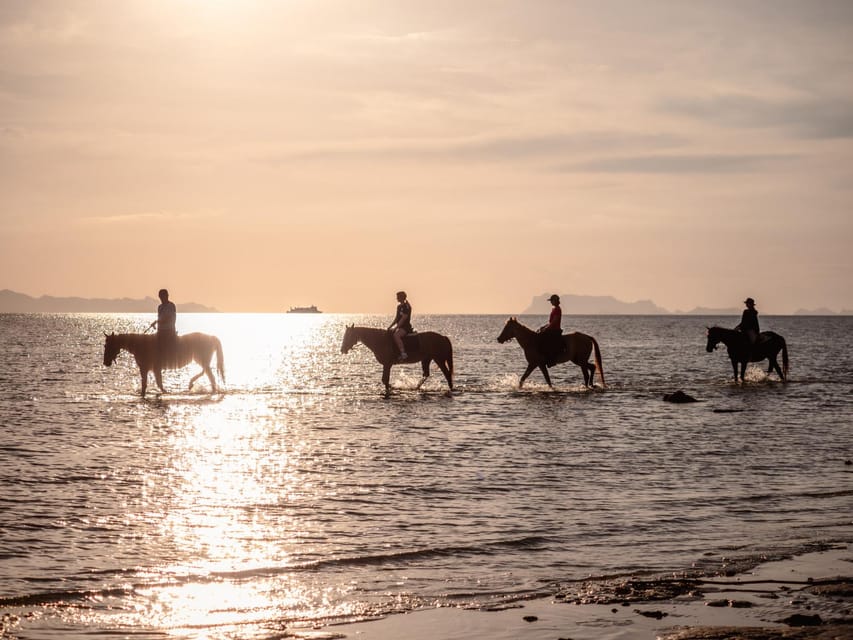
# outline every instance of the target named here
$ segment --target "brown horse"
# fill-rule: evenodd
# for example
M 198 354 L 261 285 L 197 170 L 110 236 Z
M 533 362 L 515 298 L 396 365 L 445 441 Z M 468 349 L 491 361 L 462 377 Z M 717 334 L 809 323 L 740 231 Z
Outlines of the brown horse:
M 597 369 L 603 386 L 607 386 L 604 379 L 599 346 L 596 340 L 592 337 L 579 332 L 573 332 L 568 334 L 561 336 L 565 346 L 564 350 L 556 359 L 556 364 L 570 361 L 581 367 L 585 386 L 594 387 L 593 379 Z M 540 334 L 520 323 L 515 317 L 508 319 L 503 330 L 497 339 L 501 344 L 515 338 L 523 350 L 529 365 L 519 381 L 520 388 L 535 368 L 539 368 L 549 386 L 553 386 L 546 367 L 547 355 L 540 350 Z M 595 364 L 588 361 L 593 349 L 595 354 Z
M 434 360 L 444 375 L 451 390 L 453 389 L 453 359 L 451 342 L 446 336 L 433 332 L 423 332 L 406 336 L 404 342 L 408 357 L 403 361 L 398 360 L 399 353 L 394 344 L 392 336 L 387 330 L 367 327 L 357 327 L 353 325 L 346 327 L 340 352 L 346 355 L 359 341 L 371 350 L 379 363 L 383 365 L 382 381 L 387 393 L 390 389 L 390 370 L 393 365 L 421 362 L 422 366 L 423 376 L 418 388 L 424 383 L 429 376 L 430 362 Z
M 759 342 L 751 347 L 745 334 L 740 331 L 716 326 L 707 328 L 707 338 L 706 351 L 712 353 L 720 342 L 726 345 L 729 357 L 733 368 L 735 383 L 738 383 L 738 364 L 740 364 L 740 382 L 745 382 L 745 372 L 748 362 L 760 362 L 766 359 L 769 360 L 768 375 L 775 370 L 783 382 L 788 378 L 789 360 L 786 340 L 780 335 L 770 331 L 761 332 Z M 781 350 L 783 366 L 780 368 L 777 358 Z
M 139 368 L 141 379 L 141 395 L 145 397 L 149 372 L 153 371 L 157 385 L 161 392 L 165 392 L 162 381 L 162 372 L 163 368 L 174 369 L 182 368 L 195 360 L 203 370 L 191 379 L 189 385 L 190 390 L 197 379 L 206 373 L 210 381 L 212 390 L 216 392 L 217 388 L 211 365 L 213 354 L 217 356 L 217 370 L 221 379 L 225 382 L 224 360 L 220 341 L 217 337 L 201 333 L 192 333 L 176 337 L 175 352 L 171 358 L 161 358 L 158 347 L 158 336 L 151 334 L 113 334 L 109 335 L 105 334 L 104 365 L 109 366 L 114 362 L 122 349 L 127 351 L 133 355 Z

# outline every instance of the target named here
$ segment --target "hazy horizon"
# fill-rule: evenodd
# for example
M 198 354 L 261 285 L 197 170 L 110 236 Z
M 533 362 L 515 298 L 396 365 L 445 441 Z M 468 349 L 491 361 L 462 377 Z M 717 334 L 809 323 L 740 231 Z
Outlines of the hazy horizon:
M 846 2 L 538 2 L 535 10 L 516 0 L 465 3 L 296 0 L 287 3 L 181 0 L 45 1 L 0 4 L 0 287 L 36 297 L 144 298 L 167 286 L 174 298 L 230 311 L 279 311 L 311 303 L 328 312 L 393 313 L 396 290 L 406 289 L 417 313 L 507 313 L 544 291 L 610 296 L 626 302 L 649 300 L 666 309 L 737 308 L 751 295 L 763 313 L 789 314 L 801 308 L 853 309 L 853 179 L 853 5 Z

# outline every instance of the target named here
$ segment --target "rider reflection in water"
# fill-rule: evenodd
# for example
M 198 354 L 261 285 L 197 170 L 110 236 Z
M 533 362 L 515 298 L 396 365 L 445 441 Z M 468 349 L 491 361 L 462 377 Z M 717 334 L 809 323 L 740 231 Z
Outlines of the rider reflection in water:
M 170 368 L 175 360 L 177 343 L 176 322 L 176 306 L 169 299 L 168 289 L 161 289 L 158 293 L 161 303 L 158 307 L 158 318 L 150 325 L 149 329 L 155 327 L 157 328 L 158 351 L 160 359 L 160 368 Z
M 546 356 L 547 366 L 551 367 L 555 364 L 564 347 L 562 336 L 561 320 L 562 314 L 560 303 L 560 299 L 558 295 L 554 294 L 550 296 L 549 300 L 553 306 L 547 323 L 538 329 L 540 336 L 540 343 L 543 354 Z

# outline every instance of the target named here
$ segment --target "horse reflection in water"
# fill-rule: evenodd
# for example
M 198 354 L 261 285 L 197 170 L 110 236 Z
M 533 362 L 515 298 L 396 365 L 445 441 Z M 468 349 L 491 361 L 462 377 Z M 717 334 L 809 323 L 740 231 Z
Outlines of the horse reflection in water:
M 357 327 L 353 325 L 346 327 L 340 352 L 346 355 L 359 341 L 368 347 L 383 367 L 382 381 L 387 393 L 390 389 L 390 370 L 393 365 L 421 362 L 423 377 L 417 388 L 420 388 L 429 376 L 430 362 L 435 361 L 445 377 L 450 389 L 453 390 L 453 359 L 451 342 L 446 336 L 433 332 L 422 332 L 404 337 L 404 341 L 408 358 L 403 361 L 398 360 L 399 353 L 395 346 L 391 335 L 387 330 L 367 327 Z
M 555 359 L 555 364 L 570 361 L 581 367 L 585 386 L 594 387 L 594 376 L 597 369 L 599 374 L 602 386 L 606 386 L 601 359 L 600 349 L 596 340 L 592 337 L 579 332 L 572 332 L 562 336 L 564 349 Z M 548 358 L 541 348 L 541 334 L 520 323 L 516 318 L 509 318 L 497 340 L 500 344 L 515 338 L 523 350 L 528 366 L 518 382 L 520 388 L 535 368 L 539 368 L 549 386 L 553 386 L 546 366 Z M 588 361 L 594 349 L 595 363 Z
M 202 367 L 202 371 L 191 379 L 189 385 L 190 390 L 197 379 L 206 374 L 210 382 L 212 392 L 216 392 L 218 387 L 210 363 L 215 352 L 217 360 L 217 371 L 223 383 L 225 379 L 224 360 L 220 341 L 217 337 L 201 333 L 192 333 L 176 337 L 172 353 L 165 357 L 161 352 L 157 336 L 148 334 L 116 334 L 106 335 L 104 355 L 104 365 L 109 366 L 113 364 L 121 351 L 126 350 L 134 356 L 141 375 L 141 396 L 145 396 L 149 373 L 153 370 L 156 383 L 161 392 L 165 392 L 162 380 L 162 369 L 179 369 L 194 361 Z

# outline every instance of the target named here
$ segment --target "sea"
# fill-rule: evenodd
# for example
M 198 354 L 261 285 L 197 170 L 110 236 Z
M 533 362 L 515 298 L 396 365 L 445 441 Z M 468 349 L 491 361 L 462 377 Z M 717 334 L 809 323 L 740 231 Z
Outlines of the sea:
M 178 332 L 204 331 L 222 339 L 226 379 L 215 393 L 204 376 L 188 391 L 196 365 L 165 373 L 165 394 L 151 382 L 143 399 L 135 360 L 124 352 L 110 368 L 103 364 L 104 333 L 143 332 L 154 316 L 133 314 L 0 314 L 0 636 L 19 639 L 124 637 L 141 638 L 313 638 L 337 625 L 436 607 L 488 607 L 548 595 L 570 582 L 721 568 L 730 563 L 802 553 L 853 539 L 853 317 L 761 317 L 762 328 L 786 337 L 791 377 L 783 383 L 763 365 L 750 365 L 745 384 L 736 384 L 724 348 L 706 352 L 706 327 L 735 325 L 737 318 L 680 316 L 566 316 L 563 328 L 593 335 L 600 345 L 606 386 L 585 389 L 580 368 L 568 363 L 552 368 L 553 390 L 537 371 L 519 388 L 525 361 L 517 342 L 497 343 L 507 317 L 489 315 L 420 315 L 415 328 L 445 333 L 453 342 L 455 390 L 451 392 L 438 368 L 420 389 L 420 365 L 393 367 L 391 393 L 385 394 L 379 365 L 363 344 L 342 355 L 341 341 L 347 324 L 385 327 L 389 316 L 324 314 L 180 314 Z M 662 396 L 680 390 L 699 400 L 688 404 L 665 403 Z M 521 315 L 518 320 L 535 328 L 546 318 Z

